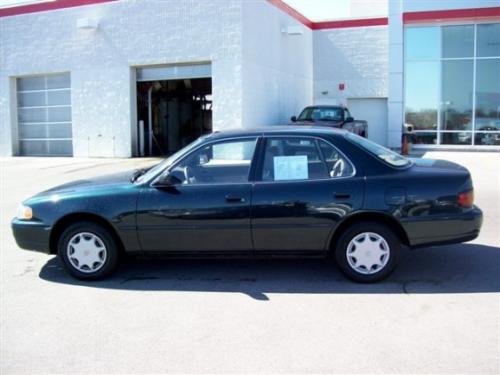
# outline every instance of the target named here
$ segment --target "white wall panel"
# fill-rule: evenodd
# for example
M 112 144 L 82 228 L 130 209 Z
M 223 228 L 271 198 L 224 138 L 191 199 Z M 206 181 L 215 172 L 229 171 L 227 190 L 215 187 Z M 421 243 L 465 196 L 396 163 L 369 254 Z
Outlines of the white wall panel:
M 347 98 L 387 97 L 388 93 L 388 33 L 387 26 L 366 27 L 328 29 L 314 31 L 314 83 L 313 94 L 315 103 L 346 103 Z M 339 90 L 339 82 L 345 84 L 345 90 Z

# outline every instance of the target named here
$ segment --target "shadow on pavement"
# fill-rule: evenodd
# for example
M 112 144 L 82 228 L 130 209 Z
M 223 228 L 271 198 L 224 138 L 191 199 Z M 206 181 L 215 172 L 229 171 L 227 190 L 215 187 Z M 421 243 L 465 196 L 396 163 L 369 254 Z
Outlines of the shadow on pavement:
M 65 273 L 57 258 L 53 258 L 44 265 L 39 274 L 40 278 L 52 282 L 77 285 L 83 287 L 144 291 L 226 292 L 243 293 L 257 300 L 269 300 L 268 294 L 277 293 L 344 294 L 388 294 L 395 293 L 418 294 L 447 293 L 495 293 L 500 291 L 500 248 L 476 244 L 461 244 L 455 245 L 422 249 L 405 252 L 395 272 L 385 281 L 375 284 L 357 284 L 345 279 L 331 260 L 200 260 L 144 259 L 130 258 L 124 261 L 118 270 L 108 279 L 101 281 L 87 282 L 76 280 Z

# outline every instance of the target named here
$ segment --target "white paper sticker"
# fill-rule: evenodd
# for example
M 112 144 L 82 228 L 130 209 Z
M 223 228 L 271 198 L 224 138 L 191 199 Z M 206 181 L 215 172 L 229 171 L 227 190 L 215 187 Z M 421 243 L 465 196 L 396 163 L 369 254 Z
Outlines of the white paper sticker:
M 274 164 L 274 180 L 302 180 L 308 178 L 308 161 L 306 155 L 300 155 L 298 156 L 277 156 L 273 158 Z

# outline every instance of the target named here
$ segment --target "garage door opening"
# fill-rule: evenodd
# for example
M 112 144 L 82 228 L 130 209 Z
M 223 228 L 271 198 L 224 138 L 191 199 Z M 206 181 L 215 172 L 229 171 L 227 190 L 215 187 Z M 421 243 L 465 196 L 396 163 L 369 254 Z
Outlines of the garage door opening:
M 192 65 L 189 69 L 179 69 L 179 67 L 151 68 L 138 71 L 137 95 L 138 143 L 137 147 L 139 156 L 166 156 L 174 153 L 201 136 L 212 132 L 212 81 L 210 77 L 195 77 L 201 73 L 199 68 L 193 72 Z M 172 76 L 176 79 L 161 79 Z M 153 77 L 159 79 L 149 80 Z

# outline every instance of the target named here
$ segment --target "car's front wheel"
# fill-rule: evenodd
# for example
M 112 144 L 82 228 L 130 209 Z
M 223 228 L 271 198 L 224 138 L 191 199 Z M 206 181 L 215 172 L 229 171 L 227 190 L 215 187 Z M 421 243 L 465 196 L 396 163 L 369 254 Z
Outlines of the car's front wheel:
M 362 222 L 351 226 L 341 234 L 336 247 L 335 254 L 336 262 L 345 275 L 357 282 L 375 282 L 383 279 L 389 275 L 394 269 L 399 259 L 401 244 L 397 236 L 387 226 L 374 222 Z
M 70 225 L 63 232 L 59 239 L 58 246 L 58 253 L 67 272 L 76 278 L 90 280 L 101 279 L 108 275 L 115 269 L 118 259 L 118 250 L 116 242 L 111 234 L 104 228 L 92 222 L 82 222 Z

